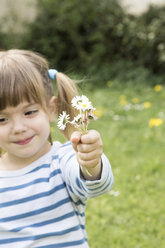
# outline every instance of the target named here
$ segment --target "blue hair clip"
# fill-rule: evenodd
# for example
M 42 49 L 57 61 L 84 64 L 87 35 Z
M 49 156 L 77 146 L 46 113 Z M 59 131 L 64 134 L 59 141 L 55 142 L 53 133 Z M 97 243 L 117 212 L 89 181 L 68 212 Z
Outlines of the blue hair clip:
M 49 78 L 53 80 L 57 79 L 56 78 L 56 75 L 58 71 L 54 69 L 49 69 L 48 72 Z

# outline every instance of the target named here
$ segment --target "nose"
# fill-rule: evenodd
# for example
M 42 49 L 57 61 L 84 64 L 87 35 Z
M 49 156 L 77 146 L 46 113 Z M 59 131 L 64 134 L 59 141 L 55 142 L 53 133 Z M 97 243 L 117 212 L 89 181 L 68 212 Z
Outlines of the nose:
M 25 132 L 27 129 L 26 125 L 22 119 L 20 118 L 15 118 L 13 121 L 12 126 L 12 130 L 14 134 Z

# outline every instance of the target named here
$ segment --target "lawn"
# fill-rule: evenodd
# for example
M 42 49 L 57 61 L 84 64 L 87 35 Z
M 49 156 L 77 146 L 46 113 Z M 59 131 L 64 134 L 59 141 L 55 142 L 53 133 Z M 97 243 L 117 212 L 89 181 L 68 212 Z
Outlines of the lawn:
M 107 83 L 106 87 L 93 90 L 85 90 L 83 93 L 87 95 L 97 109 L 98 120 L 91 123 L 89 128 L 100 131 L 104 145 L 104 152 L 110 160 L 113 169 L 114 177 L 114 185 L 112 190 L 108 193 L 102 196 L 88 201 L 86 212 L 86 220 L 89 243 L 91 248 L 165 248 L 165 210 L 164 212 L 165 200 L 164 192 L 165 186 L 165 164 L 164 160 L 165 154 L 165 141 L 164 137 L 165 129 L 165 88 L 155 83 L 156 87 L 145 84 L 123 84 L 113 81 Z

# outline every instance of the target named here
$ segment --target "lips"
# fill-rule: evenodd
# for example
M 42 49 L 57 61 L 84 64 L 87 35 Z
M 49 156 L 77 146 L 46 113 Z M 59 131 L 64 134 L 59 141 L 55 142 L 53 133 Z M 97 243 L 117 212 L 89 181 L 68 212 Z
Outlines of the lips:
M 30 143 L 34 136 L 31 137 L 23 140 L 20 140 L 13 143 L 20 145 L 25 145 L 29 143 Z

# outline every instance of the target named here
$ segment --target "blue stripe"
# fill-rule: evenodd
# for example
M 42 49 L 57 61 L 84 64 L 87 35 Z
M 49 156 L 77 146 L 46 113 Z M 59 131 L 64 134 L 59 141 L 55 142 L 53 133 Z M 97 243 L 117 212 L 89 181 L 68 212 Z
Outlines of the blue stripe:
M 86 196 L 77 189 L 76 189 L 77 192 L 81 198 Z M 79 186 L 79 184 L 76 179 L 76 183 L 78 187 L 81 189 L 81 187 Z M 77 178 L 76 178 L 77 179 Z
M 80 195 L 78 196 L 85 197 L 85 195 L 81 193 L 78 189 L 76 189 L 76 193 Z M 68 189 L 71 191 L 70 195 L 73 194 L 71 195 L 75 195 L 75 194 L 72 189 L 71 186 L 68 185 Z
M 85 217 L 84 211 L 83 213 L 80 213 L 76 211 L 75 212 L 71 211 L 73 212 L 70 212 L 62 216 L 49 220 L 33 224 L 32 225 L 28 225 L 24 226 L 9 230 L 11 232 L 18 232 L 24 229 L 29 228 L 35 228 L 47 225 L 58 222 L 62 221 L 62 220 L 70 218 L 76 215 L 81 217 Z M 85 230 L 85 226 L 84 225 L 80 225 L 81 227 L 81 229 Z
M 74 201 L 71 197 L 70 200 L 73 204 L 77 206 L 81 205 L 85 207 L 86 205 L 84 201 L 83 203 L 83 199 L 81 202 L 80 198 L 78 201 Z
M 59 169 L 57 169 L 53 171 L 50 175 L 50 177 L 44 178 L 39 178 L 35 180 L 28 183 L 17 186 L 2 188 L 0 188 L 0 193 L 3 193 L 9 191 L 13 191 L 28 187 L 29 186 L 34 185 L 39 183 L 48 182 L 49 182 L 50 178 L 51 178 L 59 174 L 61 174 L 61 170 Z
M 50 211 L 63 205 L 71 201 L 70 200 L 68 197 L 54 204 L 47 207 L 41 208 L 40 209 L 29 212 L 23 214 L 11 216 L 10 217 L 2 218 L 0 219 L 0 223 L 5 222 L 13 221 L 24 218 L 30 217 L 36 215 L 42 214 L 42 213 Z
M 104 183 L 105 186 L 102 190 L 103 193 L 109 186 L 112 187 L 113 185 L 113 179 L 111 177 L 110 181 L 105 185 Z M 107 179 L 107 181 L 108 181 L 108 180 Z
M 42 164 L 42 165 L 37 167 L 29 172 L 25 173 L 28 174 L 33 173 L 42 169 L 49 168 L 50 168 L 50 163 L 48 164 Z
M 69 154 L 67 153 L 66 152 L 63 156 L 59 157 L 59 163 L 61 163 L 61 160 Z M 70 155 L 66 162 L 67 163 L 74 155 L 75 157 L 75 153 L 74 153 Z M 70 152 L 70 151 L 69 150 L 69 152 Z
M 75 211 L 76 215 L 78 216 L 85 217 L 85 213 L 83 211 L 82 213 Z
M 79 188 L 84 191 L 87 192 L 81 181 L 80 182 L 79 178 L 76 178 L 76 183 Z
M 57 186 L 51 190 L 37 194 L 29 196 L 29 197 L 22 198 L 20 199 L 7 202 L 2 203 L 0 204 L 0 208 L 7 207 L 14 205 L 22 204 L 26 202 L 32 201 L 40 198 L 43 198 L 55 193 L 56 192 L 64 188 L 65 188 L 65 184 L 63 184 L 65 183 L 61 184 Z
M 66 165 L 70 159 L 75 156 L 75 153 L 74 153 L 70 155 L 66 162 Z
M 93 190 L 89 189 L 90 194 L 89 192 L 90 197 L 97 197 L 104 193 L 105 194 L 106 193 L 109 186 L 111 185 L 112 187 L 111 182 L 111 180 L 109 183 L 108 179 L 106 182 L 99 187 L 95 189 L 91 189 Z
M 18 232 L 26 228 L 36 228 L 40 227 L 54 223 L 59 222 L 61 221 L 72 217 L 76 215 L 75 214 L 72 210 L 72 212 L 70 212 L 66 214 L 56 218 L 50 219 L 52 220 L 48 220 L 41 222 L 30 225 L 27 225 L 13 229 L 10 230 L 10 232 Z M 82 228 L 83 230 L 83 227 Z
M 109 182 L 109 174 L 106 176 L 106 178 L 105 178 L 104 183 L 100 185 L 97 187 L 94 188 L 93 187 L 91 188 L 89 187 L 89 191 L 96 191 L 99 190 L 105 186 L 105 187 L 108 186 L 109 183 L 110 183 L 111 181 Z M 108 182 L 108 185 L 107 182 Z M 105 185 L 107 185 L 105 186 Z M 93 185 L 92 186 L 93 186 Z
M 90 195 L 90 197 L 97 197 L 104 193 L 104 194 L 108 192 L 107 191 L 109 191 L 108 186 L 109 188 L 110 185 L 113 186 L 110 184 L 109 183 L 105 185 L 104 183 L 104 188 L 100 189 L 102 190 L 97 191 Z M 108 190 L 107 190 L 107 189 L 108 189 Z
M 26 173 L 25 174 L 25 175 L 28 174 L 35 172 L 41 169 L 49 168 L 50 167 L 50 163 L 48 164 L 43 164 L 40 166 L 39 166 L 36 168 Z M 1 177 L 0 175 L 0 178 L 4 178 L 5 177 Z
M 59 155 L 53 155 L 52 158 L 52 160 L 57 160 L 59 157 Z
M 74 241 L 62 243 L 56 244 L 47 245 L 46 248 L 60 248 L 71 247 L 84 244 L 84 243 L 88 241 L 86 239 L 82 239 L 80 240 Z M 35 247 L 38 248 L 45 248 L 45 246 L 38 246 L 40 247 Z
M 22 242 L 30 240 L 37 240 L 49 237 L 57 236 L 61 236 L 69 233 L 72 232 L 76 231 L 80 229 L 80 226 L 78 225 L 61 231 L 56 232 L 46 233 L 34 236 L 22 237 L 18 238 L 2 239 L 0 241 L 1 246 L 3 244 L 9 244 L 17 242 Z
M 70 141 L 65 143 L 61 146 L 61 148 L 69 146 L 71 146 L 71 142 Z
M 61 169 L 56 169 L 50 173 L 50 178 L 51 178 L 59 174 L 61 174 Z

